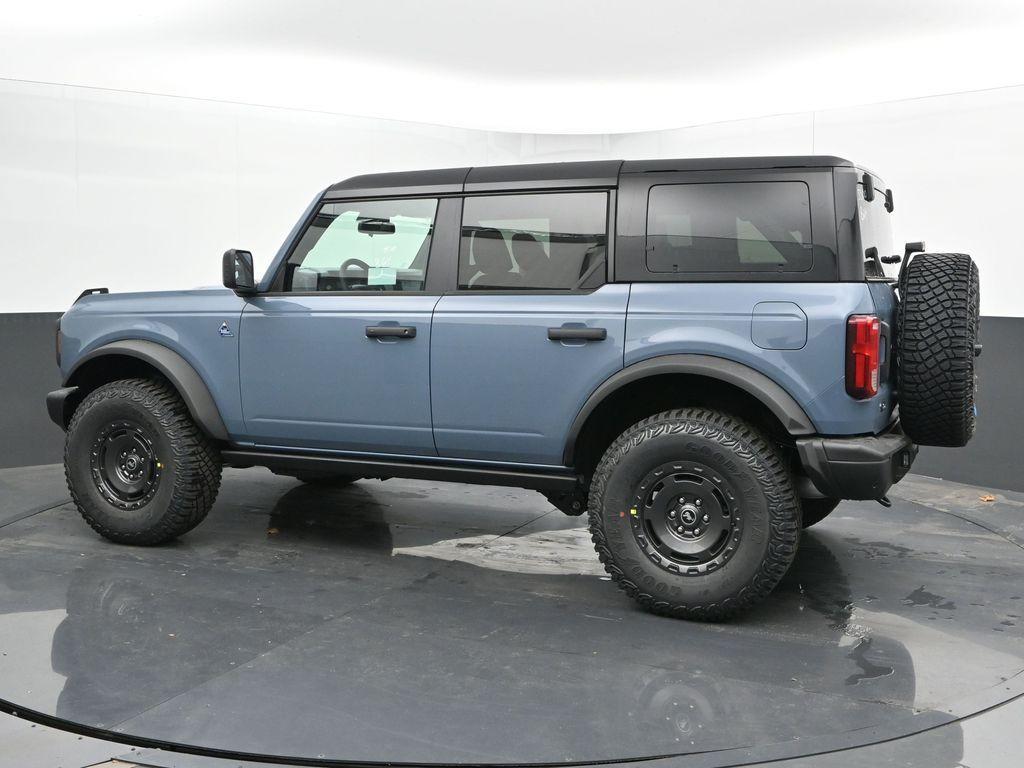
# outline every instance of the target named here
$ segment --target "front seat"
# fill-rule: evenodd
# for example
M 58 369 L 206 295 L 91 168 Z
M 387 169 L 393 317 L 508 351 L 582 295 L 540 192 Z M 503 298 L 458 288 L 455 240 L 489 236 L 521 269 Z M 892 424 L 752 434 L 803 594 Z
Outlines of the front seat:
M 513 264 L 509 250 L 500 231 L 492 228 L 478 230 L 474 235 L 471 246 L 473 256 L 477 272 L 469 281 L 468 288 L 517 288 L 522 282 L 521 275 L 511 272 Z
M 520 232 L 513 235 L 511 244 L 512 250 L 523 284 L 532 288 L 541 288 L 546 287 L 549 258 L 545 252 L 542 245 L 532 234 Z

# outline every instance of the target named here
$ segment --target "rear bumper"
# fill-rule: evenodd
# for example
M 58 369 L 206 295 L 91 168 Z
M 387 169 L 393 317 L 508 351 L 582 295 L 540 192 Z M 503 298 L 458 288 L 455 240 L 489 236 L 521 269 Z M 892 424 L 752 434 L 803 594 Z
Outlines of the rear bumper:
M 891 486 L 900 480 L 910 470 L 919 448 L 902 432 L 897 422 L 887 431 L 876 436 L 862 437 L 812 437 L 797 440 L 797 448 L 804 470 L 818 491 L 828 497 L 843 499 L 877 499 L 883 497 Z
M 75 394 L 79 387 L 66 387 L 51 392 L 46 395 L 46 407 L 51 420 L 63 429 L 66 429 L 68 421 L 66 417 L 66 405 L 68 398 Z

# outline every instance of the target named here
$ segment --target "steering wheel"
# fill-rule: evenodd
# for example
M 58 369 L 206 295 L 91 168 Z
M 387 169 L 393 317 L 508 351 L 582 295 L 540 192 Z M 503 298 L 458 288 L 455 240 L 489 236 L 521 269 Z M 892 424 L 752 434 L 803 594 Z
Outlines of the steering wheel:
M 343 262 L 339 269 L 340 289 L 346 291 L 355 288 L 364 287 L 362 286 L 350 286 L 345 274 L 350 266 L 360 267 L 365 271 L 368 282 L 369 265 L 361 259 L 355 258 L 350 258 Z

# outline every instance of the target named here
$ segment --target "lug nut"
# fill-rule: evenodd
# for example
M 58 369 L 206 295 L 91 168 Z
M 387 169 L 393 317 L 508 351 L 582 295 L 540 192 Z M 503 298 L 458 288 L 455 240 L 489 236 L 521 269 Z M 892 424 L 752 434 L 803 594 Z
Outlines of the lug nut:
M 695 501 L 696 506 L 701 506 L 702 502 L 700 498 L 697 498 Z
M 681 534 L 684 533 L 684 527 L 680 526 L 677 528 L 677 532 Z
M 702 519 L 704 523 L 708 523 L 709 521 L 709 516 L 706 514 L 705 513 L 702 517 Z
M 668 514 L 670 518 L 675 518 L 677 514 L 676 509 L 671 509 Z

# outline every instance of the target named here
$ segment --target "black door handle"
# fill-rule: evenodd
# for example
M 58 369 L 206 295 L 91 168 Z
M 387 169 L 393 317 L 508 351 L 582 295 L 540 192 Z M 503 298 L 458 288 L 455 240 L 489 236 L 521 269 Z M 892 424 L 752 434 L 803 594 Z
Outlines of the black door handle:
M 371 338 L 393 337 L 405 339 L 415 338 L 416 334 L 416 327 L 412 326 L 366 326 L 365 331 L 366 337 Z
M 607 329 L 603 328 L 579 327 L 564 327 L 554 327 L 548 328 L 547 335 L 549 339 L 554 341 L 571 340 L 600 341 L 607 339 Z

